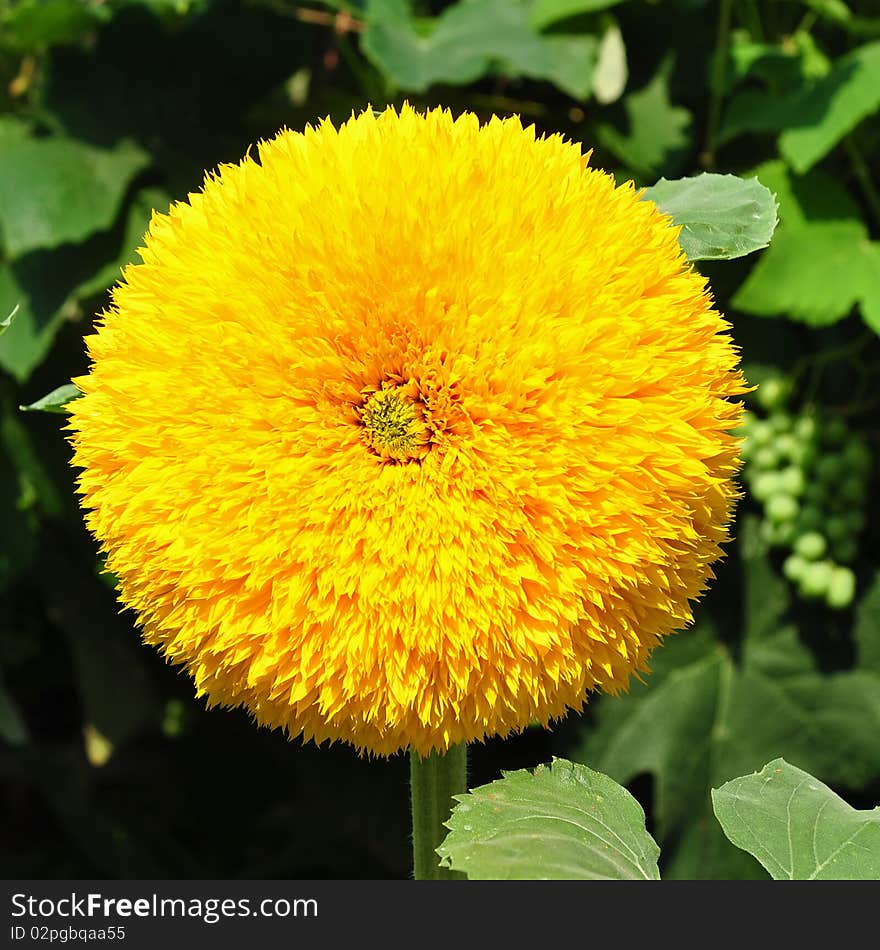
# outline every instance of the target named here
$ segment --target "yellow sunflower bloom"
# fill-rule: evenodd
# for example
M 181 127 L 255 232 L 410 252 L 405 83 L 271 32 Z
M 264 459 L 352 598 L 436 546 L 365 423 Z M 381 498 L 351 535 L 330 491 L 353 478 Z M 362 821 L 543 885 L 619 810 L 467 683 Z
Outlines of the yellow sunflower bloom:
M 738 467 L 739 375 L 737 353 L 700 277 L 682 257 L 675 227 L 629 185 L 619 187 L 561 136 L 539 138 L 515 118 L 480 123 L 475 115 L 404 108 L 279 135 L 239 163 L 208 177 L 202 191 L 153 218 L 138 265 L 129 267 L 89 344 L 91 372 L 75 381 L 86 395 L 70 405 L 74 458 L 87 522 L 118 578 L 121 602 L 136 613 L 146 641 L 189 670 L 198 692 L 214 703 L 245 706 L 258 722 L 315 740 L 342 740 L 380 755 L 408 747 L 422 754 L 562 716 L 595 689 L 620 691 L 663 636 L 685 626 L 726 540 Z

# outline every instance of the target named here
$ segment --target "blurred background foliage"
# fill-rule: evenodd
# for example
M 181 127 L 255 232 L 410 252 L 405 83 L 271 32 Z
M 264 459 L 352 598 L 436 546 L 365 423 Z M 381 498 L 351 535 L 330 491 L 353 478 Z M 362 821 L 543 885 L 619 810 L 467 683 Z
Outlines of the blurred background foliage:
M 625 782 L 645 807 L 667 878 L 764 878 L 756 861 L 727 842 L 711 815 L 709 789 L 780 756 L 821 778 L 858 808 L 880 802 L 880 598 L 876 460 L 880 445 L 880 3 L 875 0 L 460 0 L 456 2 L 264 0 L 0 0 L 0 318 L 19 308 L 0 340 L 0 765 L 4 877 L 408 877 L 410 872 L 406 759 L 365 760 L 346 747 L 318 749 L 253 726 L 244 712 L 203 708 L 186 678 L 141 644 L 129 615 L 121 614 L 76 505 L 63 417 L 18 410 L 87 369 L 82 339 L 125 263 L 132 261 L 151 214 L 200 186 L 204 170 L 239 159 L 251 144 L 286 127 L 402 101 L 523 117 L 544 133 L 560 133 L 593 149 L 593 163 L 640 184 L 710 170 L 757 177 L 778 195 L 781 223 L 769 251 L 730 263 L 700 265 L 733 327 L 750 379 L 764 384 L 751 401 L 736 537 L 692 629 L 656 652 L 651 676 L 620 698 L 596 697 L 552 731 L 536 729 L 473 747 L 471 784 L 563 754 Z

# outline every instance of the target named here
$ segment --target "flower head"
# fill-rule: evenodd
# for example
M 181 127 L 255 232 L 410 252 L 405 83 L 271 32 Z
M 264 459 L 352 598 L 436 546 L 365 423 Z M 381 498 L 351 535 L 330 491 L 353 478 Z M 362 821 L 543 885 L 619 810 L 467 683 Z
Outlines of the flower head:
M 88 526 L 101 543 L 124 604 L 135 612 L 147 641 L 188 670 L 209 701 L 246 707 L 259 722 L 319 741 L 339 739 L 382 755 L 408 746 L 422 753 L 551 719 L 582 705 L 589 689 L 623 689 L 662 637 L 686 625 L 726 539 L 737 469 L 739 404 L 727 398 L 744 392 L 736 352 L 700 278 L 682 257 L 675 227 L 629 185 L 620 187 L 559 136 L 540 138 L 514 118 L 480 124 L 476 116 L 405 108 L 279 135 L 241 162 L 207 178 L 203 190 L 153 218 L 138 265 L 129 267 L 89 344 L 91 370 L 76 382 L 86 395 L 71 405 L 74 455 Z

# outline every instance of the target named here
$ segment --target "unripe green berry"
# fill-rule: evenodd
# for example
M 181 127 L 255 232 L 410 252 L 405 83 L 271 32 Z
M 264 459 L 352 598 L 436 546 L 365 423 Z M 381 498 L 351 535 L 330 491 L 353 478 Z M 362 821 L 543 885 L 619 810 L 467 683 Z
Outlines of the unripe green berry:
M 810 561 L 817 561 L 825 555 L 827 548 L 827 541 L 820 533 L 813 531 L 801 535 L 794 541 L 794 551 L 804 559 Z
M 780 470 L 778 480 L 781 491 L 797 497 L 803 494 L 806 486 L 803 472 L 792 465 Z
M 775 471 L 779 465 L 780 457 L 774 446 L 770 445 L 765 445 L 756 449 L 752 458 L 752 464 L 755 469 L 763 471 Z
M 769 521 L 763 521 L 760 526 L 760 536 L 769 547 L 783 547 L 790 546 L 794 538 L 794 524 L 790 522 L 780 523 Z
M 773 441 L 774 437 L 773 431 L 766 421 L 756 419 L 749 431 L 748 438 L 758 447 L 767 445 Z
M 768 420 L 771 430 L 777 434 L 787 433 L 791 431 L 793 424 L 793 419 L 789 414 L 782 412 L 775 412 Z
M 832 569 L 825 596 L 828 606 L 835 609 L 843 609 L 850 605 L 854 597 L 856 586 L 856 580 L 855 575 L 851 569 L 844 567 L 837 566 Z
M 795 461 L 802 450 L 802 444 L 795 436 L 790 433 L 785 433 L 778 436 L 774 443 L 774 447 L 781 457 L 789 461 Z
M 779 481 L 779 476 L 777 472 L 759 472 L 753 479 L 751 483 L 750 489 L 753 496 L 760 501 L 765 502 L 772 496 L 780 492 L 781 488 Z
M 770 412 L 784 407 L 792 391 L 791 381 L 787 377 L 776 376 L 768 379 L 761 384 L 757 390 L 755 396 L 756 400 L 760 406 Z
M 797 418 L 794 427 L 794 432 L 802 441 L 806 443 L 810 442 L 816 438 L 818 428 L 816 420 L 813 415 L 802 415 Z
M 767 501 L 765 507 L 765 512 L 768 518 L 772 521 L 778 523 L 794 522 L 799 512 L 799 505 L 795 498 L 790 495 L 781 493 L 778 493 L 771 496 Z
M 785 560 L 783 564 L 783 572 L 785 577 L 792 582 L 798 582 L 809 565 L 805 559 L 797 554 L 791 554 Z
M 798 588 L 801 595 L 806 598 L 819 598 L 825 595 L 831 579 L 833 567 L 829 561 L 822 561 L 817 563 L 811 563 L 804 571 L 798 582 Z

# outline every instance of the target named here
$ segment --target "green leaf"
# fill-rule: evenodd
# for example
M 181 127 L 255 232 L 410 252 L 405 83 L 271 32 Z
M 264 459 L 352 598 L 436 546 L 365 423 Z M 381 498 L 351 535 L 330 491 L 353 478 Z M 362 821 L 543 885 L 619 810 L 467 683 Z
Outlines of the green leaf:
M 538 31 L 567 19 L 608 9 L 621 3 L 624 0 L 534 0 L 529 18 L 530 25 Z
M 127 210 L 119 248 L 115 256 L 74 289 L 73 295 L 77 300 L 98 294 L 115 284 L 120 278 L 126 266 L 139 260 L 138 250 L 143 246 L 145 233 L 148 227 L 154 211 L 167 211 L 171 200 L 167 192 L 159 188 L 151 187 L 138 191 Z
M 43 287 L 35 292 L 32 300 L 22 278 L 13 268 L 0 264 L 0 312 L 16 307 L 16 315 L 14 321 L 0 337 L 0 367 L 13 375 L 20 381 L 26 380 L 35 366 L 42 360 L 64 319 L 63 306 L 65 297 L 57 293 L 56 274 L 48 274 Z
M 731 301 L 736 309 L 759 316 L 781 316 L 816 327 L 831 325 L 847 316 L 858 305 L 867 323 L 880 330 L 880 244 L 869 239 L 867 228 L 858 216 L 858 208 L 840 184 L 832 177 L 818 170 L 801 177 L 792 175 L 781 162 L 773 162 L 759 168 L 757 174 L 776 194 L 779 201 L 780 226 L 769 249 L 759 260 Z
M 880 41 L 864 46 L 837 60 L 828 75 L 817 82 L 800 96 L 793 108 L 797 110 L 779 141 L 780 151 L 797 173 L 806 172 L 829 151 L 864 118 L 877 110 L 880 105 Z
M 798 41 L 800 34 L 781 44 L 756 42 L 746 39 L 735 40 L 729 50 L 729 67 L 727 71 L 728 88 L 734 88 L 747 79 L 761 79 L 778 88 L 794 87 L 804 82 L 807 65 L 805 54 Z M 815 68 L 811 60 L 810 67 Z
M 749 88 L 732 96 L 714 140 L 716 147 L 724 144 L 746 133 L 755 134 L 768 134 L 777 132 L 785 126 L 789 112 L 789 107 L 785 101 L 764 91 Z
M 0 115 L 0 149 L 4 149 L 12 145 L 28 140 L 30 133 L 30 128 L 28 124 L 15 117 Z
M 880 675 L 868 671 L 820 672 L 810 651 L 800 643 L 797 630 L 783 623 L 789 597 L 786 584 L 751 542 L 758 526 L 751 517 L 740 527 L 741 545 L 742 589 L 732 597 L 742 608 L 743 639 L 735 654 L 714 636 L 705 616 L 698 630 L 677 634 L 652 657 L 653 672 L 644 684 L 634 684 L 626 696 L 593 700 L 593 719 L 573 757 L 625 784 L 646 772 L 654 777 L 653 826 L 664 855 L 663 877 L 694 879 L 755 877 L 763 874 L 750 858 L 732 848 L 711 816 L 710 789 L 753 769 L 756 764 L 782 755 L 825 780 L 859 789 L 880 775 Z
M 13 259 L 37 248 L 53 248 L 69 242 L 80 242 L 95 232 L 107 229 L 112 225 L 130 181 L 148 162 L 147 154 L 131 143 L 123 143 L 112 149 L 100 149 L 60 136 L 42 139 L 24 139 L 7 144 L 0 153 L 0 226 L 7 255 Z
M 503 778 L 459 796 L 447 825 L 451 831 L 438 849 L 442 865 L 466 873 L 470 879 L 644 879 L 659 880 L 657 865 L 658 847 L 645 828 L 645 814 L 634 798 L 607 776 L 562 759 L 555 759 L 551 766 L 505 773 Z
M 862 270 L 859 283 L 860 291 L 859 300 L 863 321 L 880 336 L 880 243 L 862 241 L 859 245 L 862 255 Z
M 94 3 L 84 3 L 80 0 L 20 0 L 6 10 L 0 10 L 0 46 L 19 52 L 41 51 L 52 45 L 73 42 L 87 30 L 109 17 L 107 6 Z
M 529 27 L 528 5 L 518 0 L 460 0 L 422 28 L 417 28 L 405 0 L 370 0 L 366 9 L 367 26 L 361 40 L 364 51 L 374 64 L 402 90 L 421 92 L 438 83 L 468 84 L 496 69 L 507 75 L 549 80 L 576 99 L 589 97 L 598 40 L 592 35 L 568 35 L 542 36 Z
M 719 143 L 727 141 L 744 132 L 761 133 L 780 132 L 779 151 L 797 173 L 805 173 L 827 154 L 862 120 L 880 108 L 880 41 L 863 46 L 836 60 L 826 74 L 783 95 L 773 95 L 763 91 L 749 90 L 734 97 L 729 106 L 717 138 Z M 811 61 L 805 48 L 802 69 L 809 69 Z
M 803 0 L 804 3 L 818 14 L 823 17 L 842 24 L 847 22 L 852 19 L 852 14 L 846 4 L 841 0 Z
M 753 173 L 776 195 L 779 205 L 780 229 L 791 228 L 800 228 L 819 222 L 845 222 L 858 217 L 861 209 L 837 178 L 821 171 L 815 171 L 803 176 L 794 174 L 780 161 L 771 161 L 758 167 Z
M 715 145 L 720 145 L 744 133 L 766 134 L 776 132 L 799 120 L 799 100 L 805 90 L 830 72 L 832 63 L 817 45 L 815 39 L 807 32 L 799 31 L 778 44 L 739 42 L 731 46 L 729 78 L 731 86 L 735 87 L 746 80 L 762 80 L 767 89 L 756 89 L 752 82 L 749 88 L 734 94 L 730 99 L 720 127 L 715 137 Z
M 521 70 L 523 75 L 538 79 L 545 79 L 575 99 L 584 100 L 589 99 L 593 86 L 593 76 L 599 44 L 595 36 L 585 35 L 551 35 L 541 38 L 547 60 L 547 64 L 538 66 L 533 70 L 524 66 Z
M 880 258 L 877 245 L 869 240 L 860 221 L 826 223 L 801 230 L 789 229 L 781 230 L 770 253 L 760 261 L 732 300 L 735 308 L 760 316 L 784 315 L 813 327 L 822 327 L 838 322 L 870 293 L 873 282 L 880 279 Z
M 66 405 L 82 396 L 82 392 L 73 384 L 66 384 L 59 387 L 40 399 L 30 404 L 18 406 L 21 411 L 40 411 L 52 413 L 67 413 Z
M 149 188 L 137 193 L 124 219 L 113 232 L 94 236 L 86 244 L 30 253 L 9 267 L 0 266 L 0 312 L 20 304 L 20 309 L 11 328 L 0 340 L 0 366 L 21 381 L 25 381 L 47 354 L 55 336 L 66 320 L 80 316 L 80 302 L 101 293 L 118 279 L 125 265 L 135 260 L 153 209 L 166 209 L 169 201 L 167 193 L 159 189 Z
M 745 180 L 734 176 L 705 173 L 695 177 L 670 181 L 663 179 L 644 193 L 643 197 L 654 202 L 661 211 L 670 215 L 676 225 L 681 225 L 679 240 L 689 260 L 732 259 L 749 254 L 768 245 L 777 223 L 777 206 L 773 194 L 755 178 Z
M 734 779 L 712 793 L 714 811 L 728 838 L 738 847 L 755 856 L 775 880 L 880 880 L 880 807 L 867 812 L 853 809 L 830 789 L 807 772 L 793 766 L 780 757 L 766 765 L 761 772 Z
M 646 179 L 654 179 L 663 173 L 681 166 L 692 141 L 692 118 L 687 109 L 671 104 L 668 91 L 668 78 L 671 67 L 667 62 L 644 88 L 626 95 L 623 101 L 627 122 L 626 132 L 605 122 L 597 127 L 598 141 L 637 174 Z

